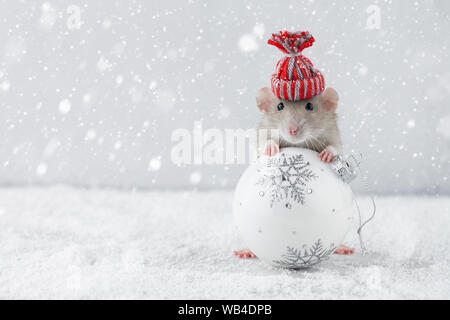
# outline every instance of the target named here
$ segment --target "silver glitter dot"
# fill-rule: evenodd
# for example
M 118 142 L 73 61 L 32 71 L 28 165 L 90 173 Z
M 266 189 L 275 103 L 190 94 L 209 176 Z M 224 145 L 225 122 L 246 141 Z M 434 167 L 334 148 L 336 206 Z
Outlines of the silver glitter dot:
M 259 194 L 262 198 L 264 196 L 264 192 L 262 191 L 260 191 Z
M 309 194 L 313 193 L 312 192 L 312 189 L 308 189 L 307 192 Z
M 335 209 L 334 207 L 332 210 L 332 211 L 334 214 L 336 210 Z
M 293 208 L 292 207 L 292 205 L 290 203 L 286 203 L 285 207 L 289 209 Z

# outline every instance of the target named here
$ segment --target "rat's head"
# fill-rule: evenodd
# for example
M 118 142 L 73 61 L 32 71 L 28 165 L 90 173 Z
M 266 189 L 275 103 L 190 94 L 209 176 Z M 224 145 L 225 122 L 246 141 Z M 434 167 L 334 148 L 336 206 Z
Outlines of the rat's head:
M 285 141 L 294 144 L 299 144 L 312 139 L 317 138 L 323 134 L 328 127 L 335 119 L 335 112 L 338 102 L 338 94 L 334 89 L 328 88 L 321 94 L 310 99 L 292 102 L 292 101 L 281 100 L 276 97 L 269 88 L 266 87 L 259 90 L 256 97 L 258 108 L 268 117 L 274 128 L 278 129 L 281 136 Z

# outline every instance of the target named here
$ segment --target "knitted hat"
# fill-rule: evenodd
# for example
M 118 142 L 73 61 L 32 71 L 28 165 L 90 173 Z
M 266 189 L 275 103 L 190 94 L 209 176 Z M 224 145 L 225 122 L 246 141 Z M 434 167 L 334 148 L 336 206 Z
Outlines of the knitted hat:
M 306 57 L 302 55 L 302 50 L 311 46 L 315 40 L 313 36 L 308 31 L 296 32 L 281 31 L 277 34 L 272 34 L 272 38 L 268 40 L 268 44 L 275 46 L 287 55 L 277 62 L 276 71 L 271 78 L 271 85 L 273 93 L 281 100 L 297 101 L 311 98 L 322 93 L 325 87 L 324 77 L 319 70 L 315 69 L 311 61 Z

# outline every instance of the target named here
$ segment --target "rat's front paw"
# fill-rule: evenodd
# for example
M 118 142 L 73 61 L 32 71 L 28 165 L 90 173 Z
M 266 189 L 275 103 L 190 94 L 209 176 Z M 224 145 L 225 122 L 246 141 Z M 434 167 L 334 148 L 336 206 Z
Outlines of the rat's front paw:
M 265 152 L 264 154 L 270 157 L 276 155 L 280 150 L 278 145 L 275 141 L 271 140 L 270 140 L 266 143 Z
M 320 157 L 322 161 L 329 163 L 334 161 L 335 156 L 337 153 L 335 148 L 331 146 L 328 146 L 319 154 L 319 158 Z
M 243 250 L 234 251 L 234 254 L 240 258 L 254 258 L 257 256 L 254 253 L 247 249 L 243 249 Z

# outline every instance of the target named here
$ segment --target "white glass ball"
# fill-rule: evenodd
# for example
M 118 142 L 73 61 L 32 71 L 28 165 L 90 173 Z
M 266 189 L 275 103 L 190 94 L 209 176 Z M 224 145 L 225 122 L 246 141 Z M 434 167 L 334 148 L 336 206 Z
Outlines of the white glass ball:
M 263 156 L 247 168 L 241 177 L 236 188 L 233 203 L 233 213 L 236 225 L 247 247 L 259 258 L 265 262 L 275 266 L 290 268 L 299 268 L 308 267 L 321 261 L 333 252 L 342 242 L 350 226 L 353 210 L 353 194 L 349 186 L 340 179 L 332 169 L 330 164 L 322 162 L 315 151 L 299 148 L 283 148 L 280 153 L 272 157 Z

